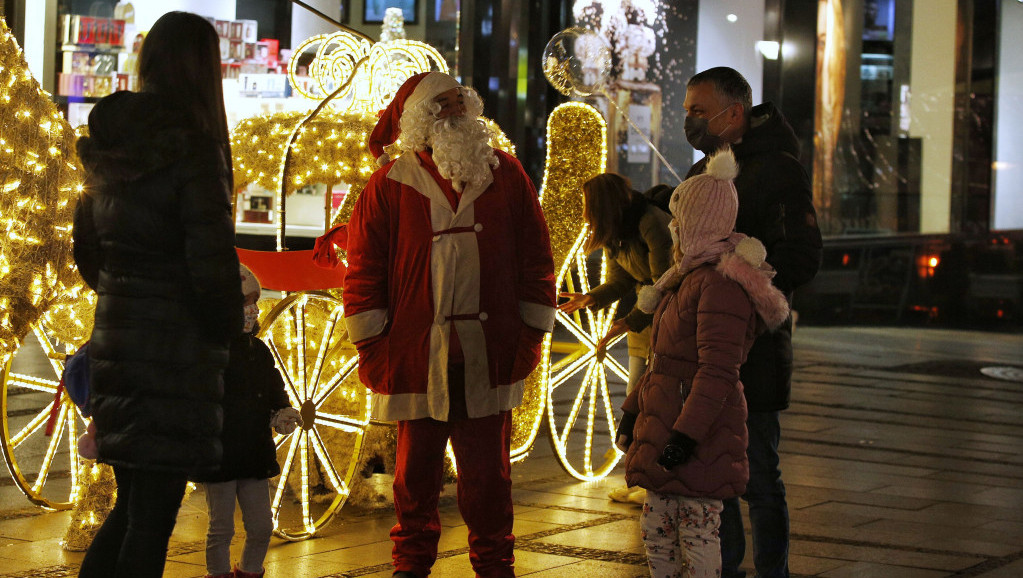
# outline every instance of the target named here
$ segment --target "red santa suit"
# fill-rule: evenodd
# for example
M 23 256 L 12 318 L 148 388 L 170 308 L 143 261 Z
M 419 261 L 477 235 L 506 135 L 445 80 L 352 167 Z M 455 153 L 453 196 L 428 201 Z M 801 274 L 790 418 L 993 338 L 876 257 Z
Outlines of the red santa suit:
M 466 407 L 469 417 L 482 417 L 519 406 L 523 393 L 522 381 L 538 362 L 543 332 L 552 329 L 555 307 L 553 264 L 546 227 L 535 190 L 518 162 L 502 151 L 495 151 L 500 162 L 489 182 L 465 188 L 455 211 L 419 155 L 405 154 L 376 172 L 359 198 L 348 226 L 348 265 L 343 292 L 346 322 L 351 340 L 359 346 L 361 379 L 373 392 L 373 417 L 387 421 L 425 418 L 448 419 L 447 372 L 452 326 L 456 330 L 465 361 Z
M 348 266 L 343 289 L 346 322 L 351 340 L 359 350 L 359 378 L 372 390 L 373 418 L 399 422 L 397 467 L 394 489 L 399 521 L 393 530 L 395 568 L 426 576 L 435 558 L 440 527 L 435 508 L 441 487 L 444 447 L 450 437 L 459 469 L 459 505 L 470 531 L 470 557 L 478 575 L 510 576 L 512 561 L 511 509 L 509 452 L 510 411 L 523 400 L 523 379 L 537 366 L 544 334 L 552 330 L 556 307 L 555 277 L 546 224 L 533 185 L 515 158 L 501 151 L 494 151 L 500 163 L 482 184 L 467 184 L 459 199 L 448 180 L 441 178 L 427 153 L 406 153 L 374 173 L 356 204 L 348 226 Z M 399 103 L 409 96 L 408 84 L 394 97 Z M 451 85 L 446 74 L 439 88 Z

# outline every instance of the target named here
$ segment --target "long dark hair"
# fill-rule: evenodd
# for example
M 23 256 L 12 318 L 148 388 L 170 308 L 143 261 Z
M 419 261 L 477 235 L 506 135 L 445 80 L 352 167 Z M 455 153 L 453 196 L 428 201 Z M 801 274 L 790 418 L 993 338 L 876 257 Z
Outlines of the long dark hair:
M 587 253 L 600 248 L 615 248 L 614 244 L 621 238 L 625 211 L 633 201 L 633 196 L 630 179 L 615 173 L 602 173 L 591 178 L 583 184 L 583 216 L 591 230 L 589 238 L 584 248 Z
M 223 94 L 220 58 L 219 38 L 213 25 L 203 17 L 188 12 L 174 11 L 165 14 L 156 21 L 143 41 L 138 60 L 138 70 L 141 89 L 163 97 L 191 117 L 199 131 L 223 144 L 225 152 L 229 154 L 229 138 Z

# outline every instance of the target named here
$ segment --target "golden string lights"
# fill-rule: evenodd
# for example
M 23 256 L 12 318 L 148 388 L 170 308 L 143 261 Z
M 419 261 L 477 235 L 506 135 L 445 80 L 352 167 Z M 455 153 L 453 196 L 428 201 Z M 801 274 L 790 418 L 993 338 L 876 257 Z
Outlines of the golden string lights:
M 55 400 L 64 355 L 79 346 L 91 332 L 95 295 L 83 285 L 71 255 L 71 227 L 75 202 L 83 190 L 82 173 L 74 148 L 76 136 L 49 97 L 31 76 L 19 46 L 4 22 L 0 20 L 0 211 L 0 368 L 3 385 L 3 455 L 17 487 L 35 504 L 52 509 L 68 509 L 81 490 L 76 442 L 85 425 L 76 407 L 64 396 Z M 10 361 L 32 331 L 54 371 L 47 376 L 13 373 Z M 68 470 L 71 488 L 62 483 L 48 484 L 51 471 Z M 8 401 L 16 398 L 22 407 L 36 405 L 27 415 L 10 415 Z
M 289 79 L 299 94 L 312 99 L 319 99 L 352 80 L 332 102 L 340 109 L 372 113 L 384 109 L 404 81 L 416 73 L 430 71 L 449 72 L 442 54 L 430 45 L 413 40 L 399 39 L 373 43 L 344 29 L 329 35 L 320 35 L 309 38 L 296 48 L 288 68 Z M 316 83 L 316 91 L 305 88 L 296 75 L 302 55 L 315 47 L 315 54 L 308 66 L 309 77 Z M 363 57 L 368 57 L 366 65 L 356 65 Z
M 81 291 L 81 281 L 71 257 L 71 223 L 75 201 L 82 190 L 82 173 L 75 152 L 75 135 L 56 106 L 31 75 L 20 48 L 4 22 L 0 21 L 0 170 L 0 357 L 7 359 L 13 354 L 36 321 L 58 301 L 76 291 Z M 74 315 L 59 317 L 71 325 L 52 328 L 62 340 L 77 344 L 84 333 L 85 321 Z
M 293 156 L 283 189 L 287 195 L 308 184 L 321 183 L 330 187 L 344 182 L 360 191 L 376 167 L 375 162 L 366 145 L 367 138 L 376 121 L 375 117 L 364 113 L 342 112 L 325 109 L 301 128 L 293 146 Z M 239 122 L 231 136 L 235 187 L 240 189 L 252 184 L 274 192 L 281 190 L 280 175 L 288 140 L 296 125 L 304 119 L 307 112 L 287 112 L 252 118 Z
M 571 102 L 558 106 L 549 116 L 547 130 L 547 151 L 544 180 L 541 191 L 541 204 L 550 229 L 552 253 L 556 264 L 563 264 L 558 276 L 563 276 L 568 263 L 566 259 L 583 231 L 582 183 L 605 170 L 607 154 L 606 141 L 606 123 L 596 109 L 583 103 Z
M 71 513 L 71 520 L 62 541 L 62 547 L 67 551 L 82 552 L 87 550 L 100 526 L 102 525 L 113 506 L 116 498 L 116 482 L 112 468 L 108 465 L 90 461 L 83 461 L 78 472 L 78 477 L 83 480 L 78 493 L 74 498 L 74 506 Z
M 616 305 L 600 311 L 580 310 L 572 314 L 556 313 L 556 326 L 575 338 L 569 342 L 551 342 L 531 380 L 542 378 L 543 405 L 546 409 L 555 453 L 565 470 L 580 480 L 595 480 L 606 476 L 622 457 L 612 442 L 615 428 L 607 380 L 609 372 L 627 382 L 627 371 L 611 356 L 600 358 L 596 355 L 596 344 L 614 320 Z M 581 103 L 566 103 L 553 110 L 548 121 L 548 151 L 541 202 L 549 226 L 558 286 L 570 292 L 589 292 L 592 278 L 582 246 L 589 233 L 582 215 L 582 184 L 591 177 L 604 171 L 606 166 L 606 125 L 600 113 L 592 107 Z M 606 260 L 602 260 L 596 283 L 604 282 L 606 274 Z M 566 404 L 570 409 L 567 417 L 555 414 L 555 406 Z
M 285 181 L 281 187 L 281 170 L 289 139 L 297 124 L 303 121 L 308 113 L 291 112 L 255 117 L 239 122 L 231 136 L 235 188 L 240 189 L 252 184 L 271 191 L 284 191 L 288 195 L 308 184 L 322 183 L 330 190 L 338 184 L 349 185 L 349 191 L 332 222 L 347 222 L 356 199 L 377 166 L 366 144 L 376 120 L 376 116 L 359 112 L 341 112 L 325 108 L 301 128 L 292 147 L 293 152 Z M 513 155 L 516 149 L 508 138 L 490 119 L 481 119 L 491 128 L 494 136 L 490 144 Z
M 289 539 L 300 539 L 312 536 L 344 504 L 350 493 L 360 460 L 365 433 L 369 423 L 369 399 L 365 388 L 357 379 L 357 353 L 346 338 L 340 300 L 326 293 L 311 291 L 292 293 L 281 300 L 264 299 L 259 302 L 263 311 L 260 336 L 268 345 L 283 376 L 290 404 L 301 411 L 305 425 L 288 436 L 277 436 L 278 457 L 282 473 L 273 483 L 272 507 L 278 534 Z M 288 487 L 293 495 L 300 497 L 300 511 L 297 517 L 285 510 L 289 502 Z M 332 489 L 334 493 L 324 506 L 318 506 L 314 488 Z
M 541 190 L 541 205 L 548 224 L 553 257 L 558 273 L 558 286 L 571 281 L 571 265 L 578 262 L 579 249 L 588 234 L 582 216 L 582 184 L 591 177 L 605 170 L 607 154 L 606 145 L 606 124 L 599 112 L 589 105 L 573 102 L 560 105 L 552 111 L 547 124 L 547 152 L 544 178 Z M 534 442 L 544 415 L 544 408 L 550 405 L 549 388 L 558 386 L 575 372 L 565 373 L 560 369 L 578 359 L 591 360 L 596 339 L 589 337 L 580 340 L 580 344 L 552 342 L 552 335 L 548 335 L 544 344 L 542 357 L 537 369 L 526 379 L 523 403 L 513 411 L 512 458 L 516 462 L 525 458 Z M 559 454 L 564 454 L 566 449 L 564 443 L 554 446 Z M 583 435 L 592 437 L 592 428 Z M 585 255 L 580 263 L 585 268 Z M 568 459 L 559 455 L 563 463 Z M 563 325 L 566 319 L 558 318 Z

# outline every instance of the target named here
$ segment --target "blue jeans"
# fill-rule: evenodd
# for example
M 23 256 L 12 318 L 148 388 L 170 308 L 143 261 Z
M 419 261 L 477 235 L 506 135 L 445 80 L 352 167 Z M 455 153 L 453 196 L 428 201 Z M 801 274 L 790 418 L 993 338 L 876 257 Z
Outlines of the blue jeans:
M 789 520 L 784 486 L 779 467 L 778 447 L 780 438 L 779 412 L 750 412 L 747 419 L 749 434 L 749 444 L 747 454 L 750 464 L 750 479 L 746 492 L 742 497 L 748 504 L 753 544 L 754 564 L 757 578 L 788 578 Z M 745 539 L 742 516 L 738 498 L 724 500 L 720 531 L 722 559 L 722 578 L 744 578 L 746 574 L 739 569 L 745 554 Z

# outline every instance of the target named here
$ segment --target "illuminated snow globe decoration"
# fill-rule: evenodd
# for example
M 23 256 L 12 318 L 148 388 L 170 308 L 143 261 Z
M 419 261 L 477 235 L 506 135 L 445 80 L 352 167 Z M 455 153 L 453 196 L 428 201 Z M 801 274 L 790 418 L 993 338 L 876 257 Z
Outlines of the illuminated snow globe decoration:
M 545 76 L 554 88 L 566 96 L 588 96 L 602 91 L 607 84 L 612 64 L 610 49 L 604 39 L 592 30 L 572 26 L 553 36 L 544 49 L 543 58 L 543 69 Z

